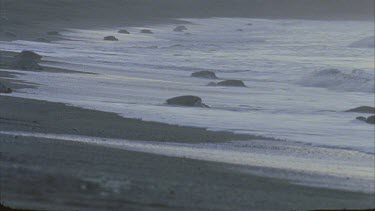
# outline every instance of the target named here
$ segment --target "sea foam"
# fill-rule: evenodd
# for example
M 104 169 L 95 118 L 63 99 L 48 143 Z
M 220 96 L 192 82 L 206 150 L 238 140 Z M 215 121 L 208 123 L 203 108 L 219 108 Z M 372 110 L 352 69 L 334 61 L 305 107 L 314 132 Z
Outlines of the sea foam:
M 299 82 L 299 84 L 304 86 L 319 87 L 326 88 L 338 91 L 360 92 L 364 92 L 373 93 L 374 91 L 374 75 L 363 70 L 353 70 L 349 73 L 346 73 L 337 69 L 323 69 L 309 74 L 304 76 Z

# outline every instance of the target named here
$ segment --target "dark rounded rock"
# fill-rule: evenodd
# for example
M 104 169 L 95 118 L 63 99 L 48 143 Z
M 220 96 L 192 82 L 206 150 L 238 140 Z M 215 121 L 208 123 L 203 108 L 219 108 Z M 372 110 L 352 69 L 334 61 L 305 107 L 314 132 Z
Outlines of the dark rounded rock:
M 186 106 L 195 107 L 208 107 L 208 106 L 202 103 L 202 99 L 199 97 L 190 95 L 186 95 L 184 96 L 180 96 L 168 99 L 167 101 L 166 99 L 167 104 L 172 105 Z
M 188 29 L 187 28 L 187 27 L 182 25 L 180 26 L 176 26 L 173 30 L 173 31 L 178 32 L 182 32 Z
M 208 78 L 209 79 L 217 79 L 217 77 L 214 72 L 210 71 L 198 71 L 200 72 L 195 72 L 191 74 L 191 77 Z
M 105 38 L 104 36 L 104 40 L 109 41 L 118 41 L 118 39 L 114 36 L 106 36 Z
M 142 33 L 149 34 L 153 34 L 153 32 L 151 30 L 147 29 L 143 29 L 139 31 Z
M 366 120 L 367 123 L 371 124 L 375 124 L 375 115 L 368 117 Z
M 0 68 L 8 69 L 25 70 L 40 70 L 43 68 L 37 63 L 41 60 L 42 56 L 32 51 L 22 51 L 22 52 L 14 56 L 1 56 L 0 54 Z
M 130 34 L 126 29 L 122 29 L 118 31 L 118 33 L 125 34 Z
M 22 51 L 22 52 L 15 56 L 15 57 L 20 58 L 27 59 L 31 59 L 36 61 L 40 61 L 42 58 L 42 56 L 32 51 Z
M 241 29 L 237 29 L 236 31 L 243 32 L 245 30 Z
M 61 34 L 57 31 L 49 31 L 51 32 L 47 32 L 47 35 L 57 36 Z
M 344 112 L 350 112 L 365 113 L 369 113 L 374 114 L 375 112 L 375 107 L 367 106 L 362 106 L 358 107 L 355 108 L 351 109 L 350 109 Z
M 225 86 L 240 87 L 246 87 L 246 86 L 243 81 L 239 80 L 227 80 L 223 81 L 219 82 L 218 81 L 217 86 Z
M 358 117 L 356 117 L 356 119 L 362 121 L 366 121 L 367 120 L 366 117 L 360 116 Z

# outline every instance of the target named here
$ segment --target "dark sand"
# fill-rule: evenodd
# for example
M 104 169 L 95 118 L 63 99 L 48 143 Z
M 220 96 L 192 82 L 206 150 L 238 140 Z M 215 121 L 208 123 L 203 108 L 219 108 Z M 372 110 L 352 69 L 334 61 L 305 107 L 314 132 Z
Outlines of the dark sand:
M 273 210 L 295 210 L 349 208 L 374 208 L 373 195 L 367 194 L 294 185 L 282 180 L 259 177 L 232 170 L 231 165 L 148 154 L 79 143 L 54 140 L 4 136 L 0 136 L 1 144 L 1 199 L 3 204 L 13 207 L 35 209 L 58 210 Z

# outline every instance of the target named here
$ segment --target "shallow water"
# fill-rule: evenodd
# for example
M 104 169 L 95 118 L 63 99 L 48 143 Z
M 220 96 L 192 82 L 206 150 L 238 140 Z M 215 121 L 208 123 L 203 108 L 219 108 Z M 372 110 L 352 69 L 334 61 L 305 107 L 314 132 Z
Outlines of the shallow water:
M 67 103 L 88 108 L 116 112 L 124 116 L 183 125 L 206 127 L 212 130 L 226 130 L 242 133 L 255 134 L 293 141 L 357 150 L 374 153 L 374 126 L 355 120 L 360 114 L 343 112 L 344 110 L 363 105 L 374 105 L 374 48 L 352 47 L 352 43 L 374 35 L 374 22 L 280 20 L 217 18 L 209 19 L 185 19 L 193 24 L 187 24 L 187 33 L 173 32 L 174 25 L 156 25 L 144 27 L 152 30 L 155 34 L 141 34 L 138 27 L 129 27 L 130 35 L 117 34 L 115 29 L 78 30 L 68 29 L 62 33 L 67 40 L 63 40 L 49 44 L 23 41 L 1 42 L 0 50 L 33 50 L 45 56 L 45 65 L 63 67 L 94 73 L 97 75 L 24 72 L 20 79 L 42 85 L 37 90 L 25 89 L 23 93 L 14 93 L 15 96 L 34 98 Z M 214 87 L 206 86 L 211 80 L 191 78 L 189 74 L 199 70 L 212 70 L 222 79 L 242 79 L 248 88 Z M 195 108 L 173 107 L 164 105 L 165 100 L 171 97 L 186 94 L 200 96 L 211 108 Z M 121 41 L 115 42 L 102 41 L 103 36 L 114 35 Z M 336 69 L 337 71 L 324 71 L 327 69 Z

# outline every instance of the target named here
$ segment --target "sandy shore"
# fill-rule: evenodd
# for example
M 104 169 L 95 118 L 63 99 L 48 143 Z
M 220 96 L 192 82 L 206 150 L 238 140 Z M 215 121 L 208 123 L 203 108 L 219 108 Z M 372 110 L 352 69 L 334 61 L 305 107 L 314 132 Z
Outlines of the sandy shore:
M 259 177 L 233 170 L 231 165 L 154 155 L 85 144 L 55 140 L 5 136 L 0 136 L 1 144 L 1 171 L 2 203 L 12 207 L 46 210 L 122 210 L 126 209 L 143 210 L 272 210 L 297 210 L 347 208 L 368 208 L 374 206 L 372 195 L 368 194 L 308 187 L 290 184 L 286 181 Z
M 105 147 L 97 145 L 58 140 L 9 135 L 0 135 L 1 153 L 1 203 L 10 207 L 40 210 L 122 210 L 126 209 L 141 210 L 289 210 L 360 208 L 362 209 L 374 207 L 373 194 L 296 185 L 287 180 L 254 176 L 248 170 L 254 168 L 213 162 L 149 154 Z M 222 132 L 211 132 L 201 128 L 184 127 L 124 118 L 112 113 L 89 110 L 61 104 L 1 95 L 0 100 L 1 104 L 0 115 L 0 131 L 24 131 L 41 133 L 70 134 L 136 140 L 178 142 L 192 143 L 212 141 L 249 140 L 255 137 Z M 34 85 L 25 85 L 9 77 L 8 82 L 17 91 Z M 1 71 L 2 78 L 11 76 L 6 71 Z

